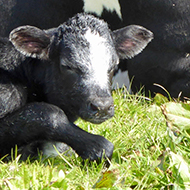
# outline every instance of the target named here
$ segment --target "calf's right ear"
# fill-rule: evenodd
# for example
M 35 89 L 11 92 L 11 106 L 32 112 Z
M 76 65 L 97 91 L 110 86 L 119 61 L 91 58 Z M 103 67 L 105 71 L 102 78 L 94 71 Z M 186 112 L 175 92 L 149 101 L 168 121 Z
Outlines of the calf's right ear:
M 140 53 L 147 45 L 153 38 L 153 33 L 145 28 L 141 26 L 135 25 L 129 25 L 129 26 L 113 31 L 113 36 L 116 49 L 117 53 L 118 54 L 120 59 L 126 59 L 131 58 Z
M 23 54 L 29 57 L 37 58 L 46 60 L 47 59 L 49 58 L 48 52 L 48 48 L 50 43 L 50 37 L 42 30 L 36 27 L 26 25 L 28 26 L 22 26 L 15 29 L 10 33 L 9 38 L 9 39 L 17 50 Z

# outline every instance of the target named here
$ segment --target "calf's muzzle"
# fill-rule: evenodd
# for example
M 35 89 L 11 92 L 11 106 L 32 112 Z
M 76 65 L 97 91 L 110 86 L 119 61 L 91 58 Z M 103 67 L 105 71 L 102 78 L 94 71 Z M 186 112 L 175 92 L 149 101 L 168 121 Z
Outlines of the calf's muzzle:
M 97 118 L 97 123 L 99 118 L 101 121 L 101 119 L 105 120 L 110 118 L 114 116 L 114 107 L 113 98 L 111 97 L 99 97 L 92 99 L 88 104 L 88 109 L 91 114 L 96 121 L 96 118 Z M 95 124 L 96 122 L 95 120 Z

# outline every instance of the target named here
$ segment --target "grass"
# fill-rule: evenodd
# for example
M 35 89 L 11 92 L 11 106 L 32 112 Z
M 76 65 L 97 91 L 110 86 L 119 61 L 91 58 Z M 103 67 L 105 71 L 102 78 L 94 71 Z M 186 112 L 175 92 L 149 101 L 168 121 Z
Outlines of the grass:
M 177 166 L 171 164 L 171 158 L 166 150 L 169 149 L 174 153 L 178 154 L 184 158 L 186 164 L 189 168 L 190 160 L 189 162 L 190 154 L 189 143 L 190 139 L 186 138 L 176 144 L 168 133 L 168 128 L 166 124 L 165 118 L 160 109 L 151 99 L 148 99 L 141 95 L 130 95 L 126 92 L 113 92 L 115 107 L 115 117 L 109 120 L 100 125 L 95 125 L 79 120 L 75 123 L 82 128 L 91 133 L 102 135 L 114 144 L 115 147 L 110 167 L 107 170 L 104 166 L 103 162 L 98 165 L 94 162 L 90 164 L 82 162 L 81 158 L 76 155 L 68 157 L 63 155 L 59 157 L 47 159 L 41 158 L 33 162 L 29 160 L 23 162 L 19 160 L 19 156 L 7 163 L 0 162 L 0 189 L 9 189 L 13 190 L 20 189 L 29 189 L 33 190 L 40 189 L 57 189 L 86 190 L 94 188 L 101 189 L 124 189 L 128 190 L 133 189 L 189 189 L 185 185 L 185 181 L 182 174 Z

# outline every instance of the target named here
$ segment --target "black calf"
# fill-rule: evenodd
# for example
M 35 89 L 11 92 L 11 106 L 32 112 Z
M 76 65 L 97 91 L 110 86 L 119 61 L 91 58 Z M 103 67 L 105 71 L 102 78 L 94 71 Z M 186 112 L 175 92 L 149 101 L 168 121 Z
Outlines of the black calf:
M 10 42 L 5 38 L 0 39 L 0 141 L 0 152 L 1 156 L 10 153 L 11 148 L 15 146 L 22 147 L 27 146 L 31 143 L 40 142 L 49 142 L 53 141 L 65 143 L 70 146 L 84 159 L 97 160 L 102 157 L 104 151 L 106 157 L 111 158 L 113 150 L 113 144 L 101 136 L 87 133 L 72 123 L 79 117 L 94 123 L 100 123 L 112 117 L 114 113 L 113 100 L 111 96 L 109 78 L 110 73 L 117 65 L 120 58 L 125 58 L 132 57 L 141 51 L 153 37 L 152 33 L 144 28 L 139 26 L 132 25 L 113 32 L 109 30 L 106 23 L 92 16 L 84 14 L 78 14 L 59 27 L 44 31 L 35 27 L 29 26 L 24 26 L 14 29 L 10 35 Z M 35 143 L 40 147 L 39 143 Z

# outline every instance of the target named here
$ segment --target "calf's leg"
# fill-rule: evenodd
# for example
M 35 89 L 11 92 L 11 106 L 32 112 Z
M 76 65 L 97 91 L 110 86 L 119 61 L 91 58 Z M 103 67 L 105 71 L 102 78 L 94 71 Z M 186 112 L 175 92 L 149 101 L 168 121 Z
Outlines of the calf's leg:
M 10 153 L 10 149 L 14 147 L 15 145 L 22 146 L 26 145 L 32 142 L 41 140 L 48 141 L 56 141 L 63 142 L 72 147 L 76 152 L 80 156 L 84 159 L 99 160 L 105 154 L 106 157 L 111 158 L 113 150 L 113 144 L 101 136 L 91 134 L 81 129 L 73 123 L 69 122 L 64 112 L 59 108 L 53 105 L 45 103 L 33 103 L 25 105 L 25 106 L 1 119 L 0 124 L 0 154 L 2 155 Z

